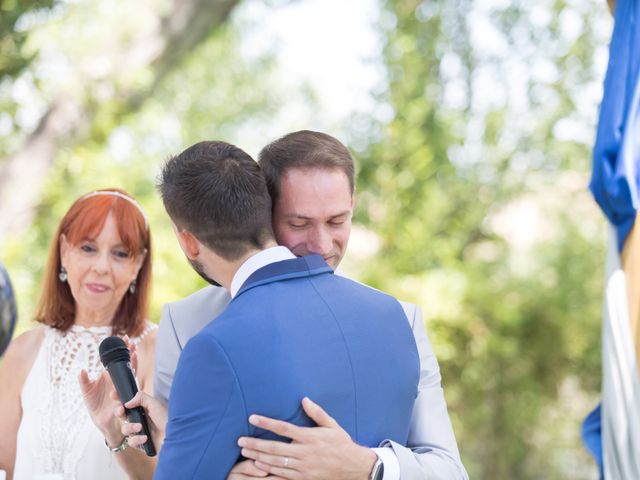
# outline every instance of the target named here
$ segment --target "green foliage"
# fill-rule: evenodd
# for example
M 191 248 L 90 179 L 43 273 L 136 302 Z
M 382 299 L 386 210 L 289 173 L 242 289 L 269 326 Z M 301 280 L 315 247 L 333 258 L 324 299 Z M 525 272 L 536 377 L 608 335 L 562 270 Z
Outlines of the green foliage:
M 607 40 L 598 37 L 594 26 L 606 7 L 592 2 L 511 2 L 387 0 L 382 18 L 389 86 L 378 98 L 394 110 L 391 119 L 368 128 L 379 136 L 360 153 L 358 220 L 378 235 L 379 250 L 357 269 L 363 281 L 423 306 L 429 334 L 440 362 L 445 389 L 463 459 L 472 478 L 591 478 L 593 467 L 579 441 L 580 422 L 595 403 L 600 386 L 600 327 L 604 249 L 604 220 L 585 191 L 596 112 L 595 100 L 585 104 L 585 95 L 601 80 L 593 62 L 593 51 Z M 501 41 L 481 45 L 488 32 Z M 531 209 L 538 213 L 528 220 L 519 218 L 530 214 Z M 577 33 L 566 25 L 579 24 Z
M 365 241 L 378 247 L 372 255 L 350 251 L 344 266 L 363 281 L 423 307 L 429 335 L 440 362 L 447 399 L 463 459 L 472 478 L 511 479 L 593 478 L 594 468 L 579 442 L 579 423 L 597 400 L 600 382 L 600 322 L 604 252 L 604 220 L 586 192 L 597 99 L 602 73 L 596 59 L 607 43 L 610 25 L 603 1 L 437 0 L 384 0 L 379 18 L 387 83 L 379 90 L 373 119 L 355 118 L 352 136 L 359 162 L 357 227 L 366 227 Z M 82 93 L 93 117 L 85 127 L 87 140 L 75 145 L 72 138 L 59 152 L 45 185 L 35 224 L 24 236 L 3 239 L 1 256 L 17 288 L 21 330 L 28 329 L 52 232 L 72 201 L 89 190 L 111 186 L 123 187 L 137 198 L 150 218 L 154 248 L 154 282 L 151 319 L 158 321 L 162 304 L 187 295 L 204 285 L 183 259 L 153 184 L 163 159 L 202 138 L 217 138 L 245 145 L 264 143 L 280 107 L 296 92 L 282 92 L 271 78 L 273 58 L 246 60 L 240 52 L 241 35 L 236 25 L 227 25 L 192 52 L 146 98 L 129 100 L 113 97 L 99 73 Z M 15 150 L 29 130 L 14 90 L 37 91 L 37 102 L 45 103 L 55 88 L 77 89 L 79 74 L 52 79 L 29 62 L 37 49 L 54 44 L 73 67 L 88 64 L 101 53 L 123 46 L 108 39 L 129 38 L 137 29 L 136 2 L 61 2 L 65 8 L 36 22 L 29 32 L 15 28 L 19 14 L 49 9 L 55 2 L 1 2 L 0 13 L 0 106 L 0 127 L 5 113 L 13 125 L 0 141 L 0 154 Z M 154 83 L 150 70 L 117 71 L 121 91 Z
M 0 82 L 6 77 L 15 77 L 26 67 L 35 56 L 34 52 L 29 52 L 25 47 L 28 36 L 28 29 L 18 23 L 19 20 L 36 21 L 38 16 L 44 15 L 56 4 L 56 0 L 1 0 L 0 5 Z
M 8 87 L 13 85 L 15 80 L 25 73 L 31 64 L 37 57 L 37 51 L 30 47 L 28 40 L 31 30 L 44 18 L 48 17 L 58 2 L 54 0 L 0 0 L 0 168 L 5 154 L 15 148 L 24 137 L 24 133 L 16 131 L 16 114 L 19 107 L 14 100 L 15 93 Z M 32 77 L 28 76 L 23 80 L 27 83 L 32 82 Z
M 87 127 L 90 131 L 89 138 L 80 144 L 61 149 L 44 187 L 35 223 L 25 236 L 3 238 L 1 257 L 15 281 L 20 311 L 19 332 L 29 328 L 52 235 L 60 219 L 76 198 L 94 189 L 110 187 L 124 188 L 138 200 L 148 215 L 152 232 L 153 256 L 153 283 L 151 309 L 151 320 L 159 322 L 162 304 L 187 296 L 205 285 L 189 266 L 180 251 L 171 226 L 155 188 L 155 182 L 161 166 L 170 154 L 175 154 L 188 145 L 205 138 L 235 141 L 248 122 L 266 122 L 278 111 L 281 95 L 277 86 L 271 84 L 272 59 L 265 56 L 246 61 L 236 47 L 240 44 L 238 27 L 228 25 L 217 31 L 183 61 L 180 68 L 169 74 L 139 110 L 131 112 L 127 105 L 116 98 L 106 102 L 94 100 L 95 118 Z

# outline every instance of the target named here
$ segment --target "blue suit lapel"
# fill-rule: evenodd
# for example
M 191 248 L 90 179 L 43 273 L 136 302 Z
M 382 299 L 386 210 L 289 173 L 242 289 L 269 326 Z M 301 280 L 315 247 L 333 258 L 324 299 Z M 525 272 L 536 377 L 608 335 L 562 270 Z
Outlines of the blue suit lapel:
M 333 271 L 320 255 L 311 255 L 288 260 L 277 262 L 264 266 L 253 273 L 244 283 L 234 298 L 236 298 L 246 291 L 257 286 L 273 282 L 295 278 L 308 277 L 328 273 L 333 273 Z

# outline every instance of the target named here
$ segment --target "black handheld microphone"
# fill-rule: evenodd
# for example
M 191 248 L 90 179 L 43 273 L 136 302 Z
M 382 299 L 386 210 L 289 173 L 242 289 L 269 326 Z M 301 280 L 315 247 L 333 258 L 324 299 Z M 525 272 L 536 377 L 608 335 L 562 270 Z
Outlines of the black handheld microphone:
M 129 350 L 122 339 L 116 336 L 111 336 L 103 340 L 99 347 L 100 360 L 108 372 L 123 405 L 134 397 L 138 389 L 131 367 Z M 142 434 L 147 435 L 147 440 L 143 445 L 143 449 L 148 456 L 156 456 L 156 450 L 152 442 L 151 437 L 143 407 L 138 407 L 131 409 L 124 408 L 129 422 L 135 423 L 140 423 L 142 426 Z

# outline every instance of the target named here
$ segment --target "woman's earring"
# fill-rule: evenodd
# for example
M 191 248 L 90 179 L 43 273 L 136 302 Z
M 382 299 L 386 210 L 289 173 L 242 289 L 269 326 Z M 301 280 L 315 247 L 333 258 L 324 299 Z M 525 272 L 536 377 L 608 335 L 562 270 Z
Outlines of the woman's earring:
M 137 280 L 135 278 L 131 283 L 128 290 L 132 294 L 134 294 L 136 290 L 136 284 Z
M 68 277 L 68 274 L 64 266 L 61 266 L 60 271 L 58 277 L 61 283 L 62 282 L 63 283 L 67 281 Z

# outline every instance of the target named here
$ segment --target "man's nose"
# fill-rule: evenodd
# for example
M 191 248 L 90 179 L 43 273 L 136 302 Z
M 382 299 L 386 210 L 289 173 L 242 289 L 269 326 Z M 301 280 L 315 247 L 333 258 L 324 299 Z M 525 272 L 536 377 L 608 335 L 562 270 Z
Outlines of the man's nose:
M 324 256 L 330 252 L 332 247 L 332 239 L 330 233 L 326 231 L 326 229 L 322 227 L 318 227 L 313 229 L 310 233 L 308 244 L 308 248 L 310 252 L 322 255 Z

